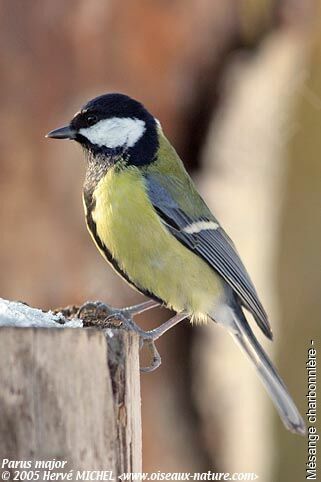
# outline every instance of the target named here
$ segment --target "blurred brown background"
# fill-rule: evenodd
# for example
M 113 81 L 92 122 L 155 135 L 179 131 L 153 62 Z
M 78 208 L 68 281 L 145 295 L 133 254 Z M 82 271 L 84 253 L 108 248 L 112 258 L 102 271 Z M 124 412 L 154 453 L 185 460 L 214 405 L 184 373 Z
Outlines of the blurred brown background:
M 0 296 L 24 301 L 46 309 L 98 298 L 119 307 L 138 301 L 138 295 L 117 278 L 100 257 L 86 232 L 80 196 L 84 171 L 81 151 L 75 144 L 47 141 L 43 134 L 67 121 L 84 102 L 101 92 L 120 91 L 142 100 L 161 122 L 205 198 L 233 238 L 257 286 L 272 321 L 276 340 L 273 347 L 260 338 L 273 356 L 303 414 L 306 410 L 307 375 L 305 365 L 310 338 L 320 343 L 321 283 L 321 37 L 320 1 L 290 0 L 129 0 L 123 3 L 115 0 L 33 0 L 1 0 L 0 5 L 0 103 L 1 220 L 0 255 L 1 267 Z M 255 471 L 263 482 L 304 480 L 308 441 L 285 431 L 256 376 L 226 334 L 214 326 L 192 329 L 186 322 L 172 331 L 159 342 L 164 364 L 155 374 L 142 376 L 144 471 Z M 155 311 L 140 321 L 145 328 L 162 320 L 169 314 Z

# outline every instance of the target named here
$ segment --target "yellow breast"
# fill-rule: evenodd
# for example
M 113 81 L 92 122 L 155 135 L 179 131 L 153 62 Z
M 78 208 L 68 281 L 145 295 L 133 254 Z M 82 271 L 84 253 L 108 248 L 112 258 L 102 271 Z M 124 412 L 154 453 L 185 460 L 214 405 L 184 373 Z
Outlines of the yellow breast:
M 170 234 L 161 221 L 149 200 L 143 178 L 137 168 L 133 167 L 118 172 L 114 169 L 109 171 L 98 184 L 94 192 L 95 207 L 92 213 L 92 218 L 96 225 L 97 235 L 117 262 L 120 267 L 137 287 L 148 291 L 164 301 L 166 305 L 177 311 L 187 311 L 197 318 L 204 317 L 222 291 L 220 279 L 216 274 L 203 260 L 186 248 Z

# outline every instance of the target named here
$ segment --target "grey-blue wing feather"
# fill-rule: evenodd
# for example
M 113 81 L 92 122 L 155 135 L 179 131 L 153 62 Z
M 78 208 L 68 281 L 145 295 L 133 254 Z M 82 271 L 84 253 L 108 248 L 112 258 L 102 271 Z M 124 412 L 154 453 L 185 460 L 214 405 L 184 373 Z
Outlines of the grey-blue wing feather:
M 149 196 L 153 206 L 172 235 L 188 248 L 203 258 L 211 267 L 215 269 L 232 288 L 242 305 L 250 311 L 258 324 L 267 337 L 272 338 L 272 331 L 265 311 L 259 299 L 254 286 L 231 240 L 222 228 L 203 230 L 197 233 L 188 233 L 183 229 L 195 222 L 202 221 L 211 221 L 215 220 L 208 210 L 205 216 L 195 217 L 186 214 L 178 203 L 175 198 L 174 189 L 172 192 L 153 175 L 146 175 L 145 178 Z M 166 183 L 171 182 L 170 178 L 166 178 Z

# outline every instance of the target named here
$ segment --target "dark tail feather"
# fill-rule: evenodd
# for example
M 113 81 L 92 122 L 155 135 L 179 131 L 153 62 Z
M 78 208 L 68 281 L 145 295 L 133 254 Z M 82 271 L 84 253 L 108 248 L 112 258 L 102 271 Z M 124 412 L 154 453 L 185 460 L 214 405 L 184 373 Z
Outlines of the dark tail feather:
M 305 423 L 289 393 L 284 383 L 256 338 L 243 313 L 240 307 L 237 307 L 237 311 L 233 311 L 234 319 L 233 328 L 230 332 L 236 342 L 245 353 L 255 366 L 266 389 L 274 403 L 277 410 L 286 428 L 293 432 L 304 435 L 306 431 Z

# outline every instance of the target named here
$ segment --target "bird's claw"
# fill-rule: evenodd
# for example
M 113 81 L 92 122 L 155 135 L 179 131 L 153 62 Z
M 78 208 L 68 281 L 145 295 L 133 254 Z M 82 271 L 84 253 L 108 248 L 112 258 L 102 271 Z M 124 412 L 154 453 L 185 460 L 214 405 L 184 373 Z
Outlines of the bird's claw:
M 125 327 L 123 328 L 129 329 L 128 319 L 121 310 L 115 310 L 114 312 L 110 314 L 106 317 L 106 321 L 116 320 L 121 322 L 121 324 Z
M 148 338 L 142 339 L 144 338 L 140 337 L 140 348 L 141 350 L 145 343 L 146 343 L 152 355 L 152 360 L 150 366 L 146 367 L 140 367 L 140 371 L 146 373 L 152 372 L 153 371 L 157 369 L 161 364 L 161 357 L 156 347 L 155 343 L 153 339 Z
M 151 372 L 157 369 L 161 364 L 161 357 L 156 347 L 152 331 L 144 331 L 137 325 L 127 311 L 121 310 L 117 311 L 116 309 L 114 314 L 109 315 L 108 320 L 116 318 L 120 321 L 125 329 L 132 332 L 136 333 L 139 337 L 139 346 L 140 352 L 145 345 L 151 354 L 151 363 L 149 366 L 140 368 L 140 371 L 146 373 Z
M 108 318 L 109 314 L 113 313 L 114 309 L 110 306 L 106 304 L 99 301 L 89 301 L 80 306 L 77 312 L 77 317 L 80 319 L 84 311 L 94 311 L 99 313 L 100 312 L 104 312 L 105 315 L 106 313 Z
M 121 322 L 123 328 L 129 331 L 136 333 L 139 337 L 139 349 L 142 350 L 145 344 L 151 354 L 151 362 L 150 366 L 140 368 L 140 372 L 151 372 L 157 369 L 161 364 L 161 357 L 155 345 L 154 335 L 153 330 L 149 331 L 145 331 L 138 326 L 133 319 L 134 314 L 132 308 L 116 309 L 104 303 L 97 301 L 87 302 L 80 306 L 77 312 L 77 316 L 80 318 L 86 310 L 88 311 L 95 312 L 97 317 L 101 318 L 104 317 L 104 322 L 109 323 L 113 320 L 117 320 Z

